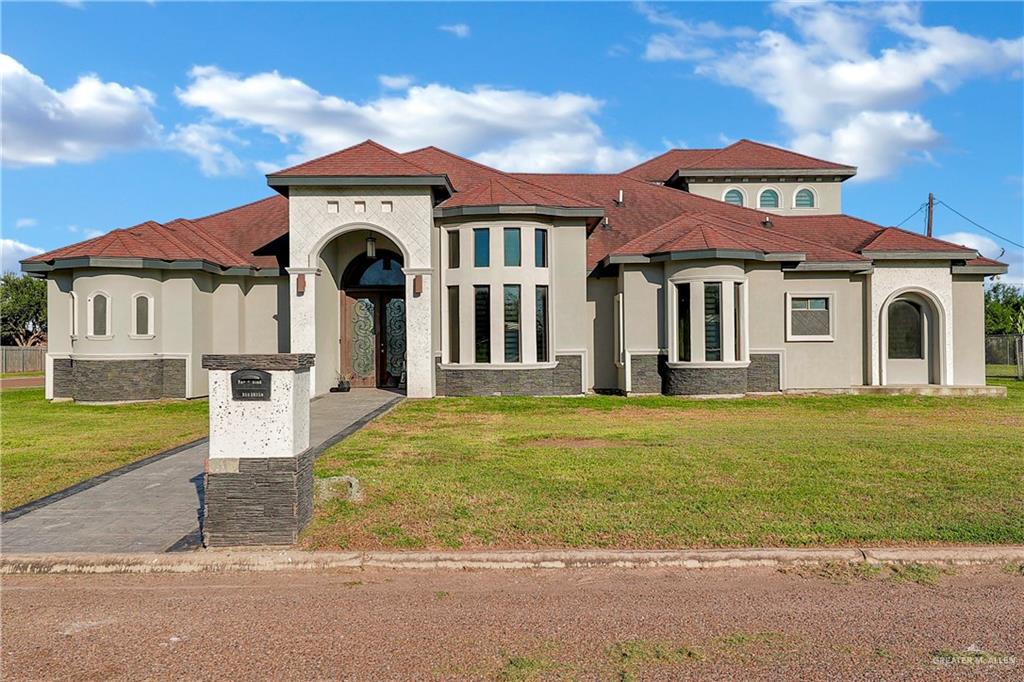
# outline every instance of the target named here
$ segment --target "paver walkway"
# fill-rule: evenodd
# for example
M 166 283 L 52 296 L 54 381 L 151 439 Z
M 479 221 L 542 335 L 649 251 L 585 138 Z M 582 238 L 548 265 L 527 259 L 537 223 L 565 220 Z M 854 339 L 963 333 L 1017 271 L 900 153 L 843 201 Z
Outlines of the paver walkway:
M 88 488 L 57 499 L 36 509 L 0 524 L 0 544 L 4 553 L 105 552 L 150 552 L 198 545 L 199 539 L 199 520 L 202 508 L 204 463 L 208 453 L 207 441 L 165 457 L 158 457 L 147 463 Z M 311 402 L 311 444 L 322 449 L 357 429 L 402 396 L 394 392 L 372 389 L 358 389 L 346 394 L 329 394 Z

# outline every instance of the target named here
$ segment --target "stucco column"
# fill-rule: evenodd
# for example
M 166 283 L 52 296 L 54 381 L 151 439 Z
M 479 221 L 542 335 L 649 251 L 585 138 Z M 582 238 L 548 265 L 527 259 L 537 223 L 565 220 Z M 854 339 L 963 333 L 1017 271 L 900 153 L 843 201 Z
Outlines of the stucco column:
M 290 352 L 316 354 L 315 286 L 319 272 L 319 268 L 303 267 L 289 267 L 290 293 Z M 315 366 L 309 368 L 309 380 L 314 394 L 316 385 Z
M 434 396 L 434 364 L 432 350 L 432 325 L 433 321 L 431 301 L 432 274 L 431 269 L 405 268 L 406 282 L 406 348 L 407 396 L 413 398 L 429 398 Z

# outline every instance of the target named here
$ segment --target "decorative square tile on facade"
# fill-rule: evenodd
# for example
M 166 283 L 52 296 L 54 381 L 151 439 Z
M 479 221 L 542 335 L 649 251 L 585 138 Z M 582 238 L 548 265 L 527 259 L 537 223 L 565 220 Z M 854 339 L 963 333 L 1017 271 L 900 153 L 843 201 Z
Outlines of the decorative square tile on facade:
M 143 223 L 22 261 L 24 270 L 48 280 L 50 351 L 47 362 L 47 397 L 97 401 L 203 397 L 212 389 L 203 354 L 313 354 L 309 392 L 319 396 L 339 384 L 404 390 L 411 398 L 444 395 L 566 395 L 601 392 L 713 395 L 904 386 L 983 387 L 983 285 L 985 277 L 1005 272 L 1007 267 L 968 248 L 841 214 L 841 186 L 857 169 L 742 139 L 720 150 L 673 150 L 617 175 L 505 173 L 433 147 L 400 154 L 370 141 L 266 176 L 276 193 L 263 200 L 198 219 Z

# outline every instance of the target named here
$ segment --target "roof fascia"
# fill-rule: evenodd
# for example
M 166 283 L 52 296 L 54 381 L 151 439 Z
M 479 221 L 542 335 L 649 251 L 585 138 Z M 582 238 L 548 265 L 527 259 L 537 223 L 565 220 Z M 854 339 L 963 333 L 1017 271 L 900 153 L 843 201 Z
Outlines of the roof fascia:
M 397 176 L 305 176 L 267 175 L 267 185 L 283 193 L 281 189 L 293 186 L 426 186 L 434 187 L 439 186 L 446 188 L 450 195 L 455 193 L 447 175 Z
M 56 270 L 91 268 L 124 269 L 191 270 L 197 270 L 224 276 L 246 276 L 267 277 L 280 276 L 280 268 L 229 267 L 225 268 L 205 260 L 182 260 L 170 261 L 142 258 L 78 257 L 74 258 L 56 259 L 51 263 L 25 262 L 21 264 L 23 271 L 30 274 L 44 274 Z
M 841 176 L 844 181 L 856 175 L 857 171 L 853 169 L 832 168 L 810 169 L 714 169 L 679 168 L 668 181 L 670 182 L 681 177 L 697 177 L 728 178 L 757 176 L 761 177 L 772 176 L 799 177 L 806 178 L 810 177 Z
M 967 260 L 979 257 L 978 251 L 914 251 L 910 250 L 906 251 L 880 251 L 862 250 L 861 254 L 876 260 Z
M 870 263 L 863 261 L 816 261 L 814 262 L 804 262 L 785 269 L 795 271 L 849 271 L 857 273 L 866 273 L 870 272 L 874 269 Z
M 951 267 L 952 274 L 996 275 L 1005 274 L 1008 272 L 1008 266 L 1003 263 L 998 265 L 955 265 Z
M 604 208 L 573 208 L 539 205 L 487 205 L 483 206 L 434 207 L 434 217 L 441 218 L 487 215 L 540 215 L 573 218 L 600 218 L 604 216 Z
M 609 255 L 605 260 L 610 264 L 661 262 L 668 261 L 713 259 L 769 261 L 774 262 L 802 262 L 806 260 L 806 254 L 799 252 L 790 252 L 766 253 L 754 250 L 732 249 L 702 249 L 704 250 L 661 252 L 648 256 L 637 254 L 621 254 Z

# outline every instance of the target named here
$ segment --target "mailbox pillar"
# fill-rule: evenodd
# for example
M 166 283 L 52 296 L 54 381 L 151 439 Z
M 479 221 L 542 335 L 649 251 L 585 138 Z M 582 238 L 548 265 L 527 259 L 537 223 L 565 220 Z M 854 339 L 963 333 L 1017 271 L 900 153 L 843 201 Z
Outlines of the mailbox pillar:
M 312 474 L 313 454 L 309 449 L 310 370 L 314 362 L 314 354 L 269 354 L 265 355 L 203 355 L 202 366 L 209 371 L 209 454 L 205 474 L 203 538 L 207 547 L 292 544 L 312 515 Z

